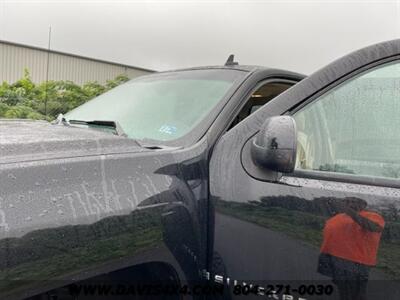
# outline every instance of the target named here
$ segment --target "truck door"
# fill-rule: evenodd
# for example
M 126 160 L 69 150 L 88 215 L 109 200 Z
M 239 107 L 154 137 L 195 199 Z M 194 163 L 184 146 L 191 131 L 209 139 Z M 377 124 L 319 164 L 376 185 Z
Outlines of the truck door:
M 214 241 L 214 258 L 210 260 L 210 280 L 224 284 L 229 292 L 228 297 L 268 297 L 272 299 L 385 299 L 399 299 L 400 259 L 400 132 L 400 40 L 369 47 L 344 57 L 309 77 L 285 92 L 228 131 L 217 143 L 210 162 L 210 196 L 215 214 Z M 294 141 L 296 146 L 292 170 L 288 171 L 267 164 L 261 165 L 251 152 L 258 134 L 264 133 L 261 128 L 267 128 L 266 134 L 278 135 L 275 141 L 280 141 L 279 130 L 281 119 L 270 132 L 265 121 L 269 118 L 283 115 L 294 121 Z M 280 144 L 271 142 L 268 147 L 279 149 Z

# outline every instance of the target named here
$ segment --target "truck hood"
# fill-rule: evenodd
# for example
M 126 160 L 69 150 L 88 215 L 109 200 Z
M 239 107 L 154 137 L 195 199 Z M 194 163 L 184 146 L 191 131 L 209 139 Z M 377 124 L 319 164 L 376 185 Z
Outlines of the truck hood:
M 115 264 L 131 265 L 136 258 L 135 254 L 163 246 L 163 212 L 171 214 L 170 207 L 188 202 L 194 210 L 193 192 L 183 179 L 196 171 L 191 165 L 186 168 L 192 172 L 185 177 L 179 163 L 185 159 L 186 153 L 180 153 L 173 148 L 149 149 L 140 146 L 133 140 L 97 130 L 56 125 L 41 121 L 0 120 L 0 277 L 4 281 L 0 285 L 0 299 L 23 299 L 38 293 L 35 289 L 50 290 L 49 286 L 57 286 L 65 280 L 73 280 L 119 268 Z M 21 284 L 6 285 L 4 278 L 20 280 Z M 197 172 L 192 185 L 198 188 L 199 176 L 207 172 Z M 37 284 L 34 290 L 28 291 L 36 280 Z M 206 190 L 201 186 L 201 192 Z
M 60 125 L 54 125 L 45 121 L 0 119 L 0 164 L 62 158 L 97 155 L 119 153 L 127 153 L 149 151 L 138 146 L 137 142 L 132 139 L 122 137 L 103 132 L 99 130 Z

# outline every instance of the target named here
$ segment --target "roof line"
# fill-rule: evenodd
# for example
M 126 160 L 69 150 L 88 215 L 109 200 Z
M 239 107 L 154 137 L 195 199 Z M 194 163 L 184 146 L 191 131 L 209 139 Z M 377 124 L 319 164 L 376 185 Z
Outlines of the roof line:
M 150 69 L 119 63 L 100 59 L 93 58 L 85 56 L 70 53 L 54 50 L 49 50 L 45 48 L 14 42 L 3 40 L 0 39 L 0 44 L 4 44 L 8 45 L 21 47 L 36 50 L 53 53 L 82 59 L 109 64 L 128 68 L 131 68 L 144 71 L 151 72 L 157 72 L 157 71 Z

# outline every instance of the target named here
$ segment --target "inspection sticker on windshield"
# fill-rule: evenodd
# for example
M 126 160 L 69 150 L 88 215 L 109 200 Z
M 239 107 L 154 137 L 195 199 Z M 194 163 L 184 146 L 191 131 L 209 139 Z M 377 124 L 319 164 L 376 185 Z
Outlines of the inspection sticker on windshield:
M 167 125 L 162 125 L 159 130 L 159 132 L 165 133 L 171 135 L 176 133 L 177 129 L 175 126 Z

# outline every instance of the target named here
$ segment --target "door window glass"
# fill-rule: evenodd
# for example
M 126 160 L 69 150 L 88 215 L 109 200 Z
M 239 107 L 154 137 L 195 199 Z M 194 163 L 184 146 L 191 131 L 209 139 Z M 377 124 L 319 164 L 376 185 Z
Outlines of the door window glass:
M 248 99 L 243 107 L 237 115 L 234 120 L 229 127 L 228 131 L 264 105 L 277 96 L 289 88 L 293 85 L 293 83 L 285 82 L 268 82 L 260 87 L 255 91 L 251 95 L 249 99 Z
M 345 173 L 377 177 L 400 178 L 400 62 L 384 65 L 368 71 L 340 85 L 322 96 L 294 114 L 298 131 L 298 148 L 296 169 L 314 170 Z

